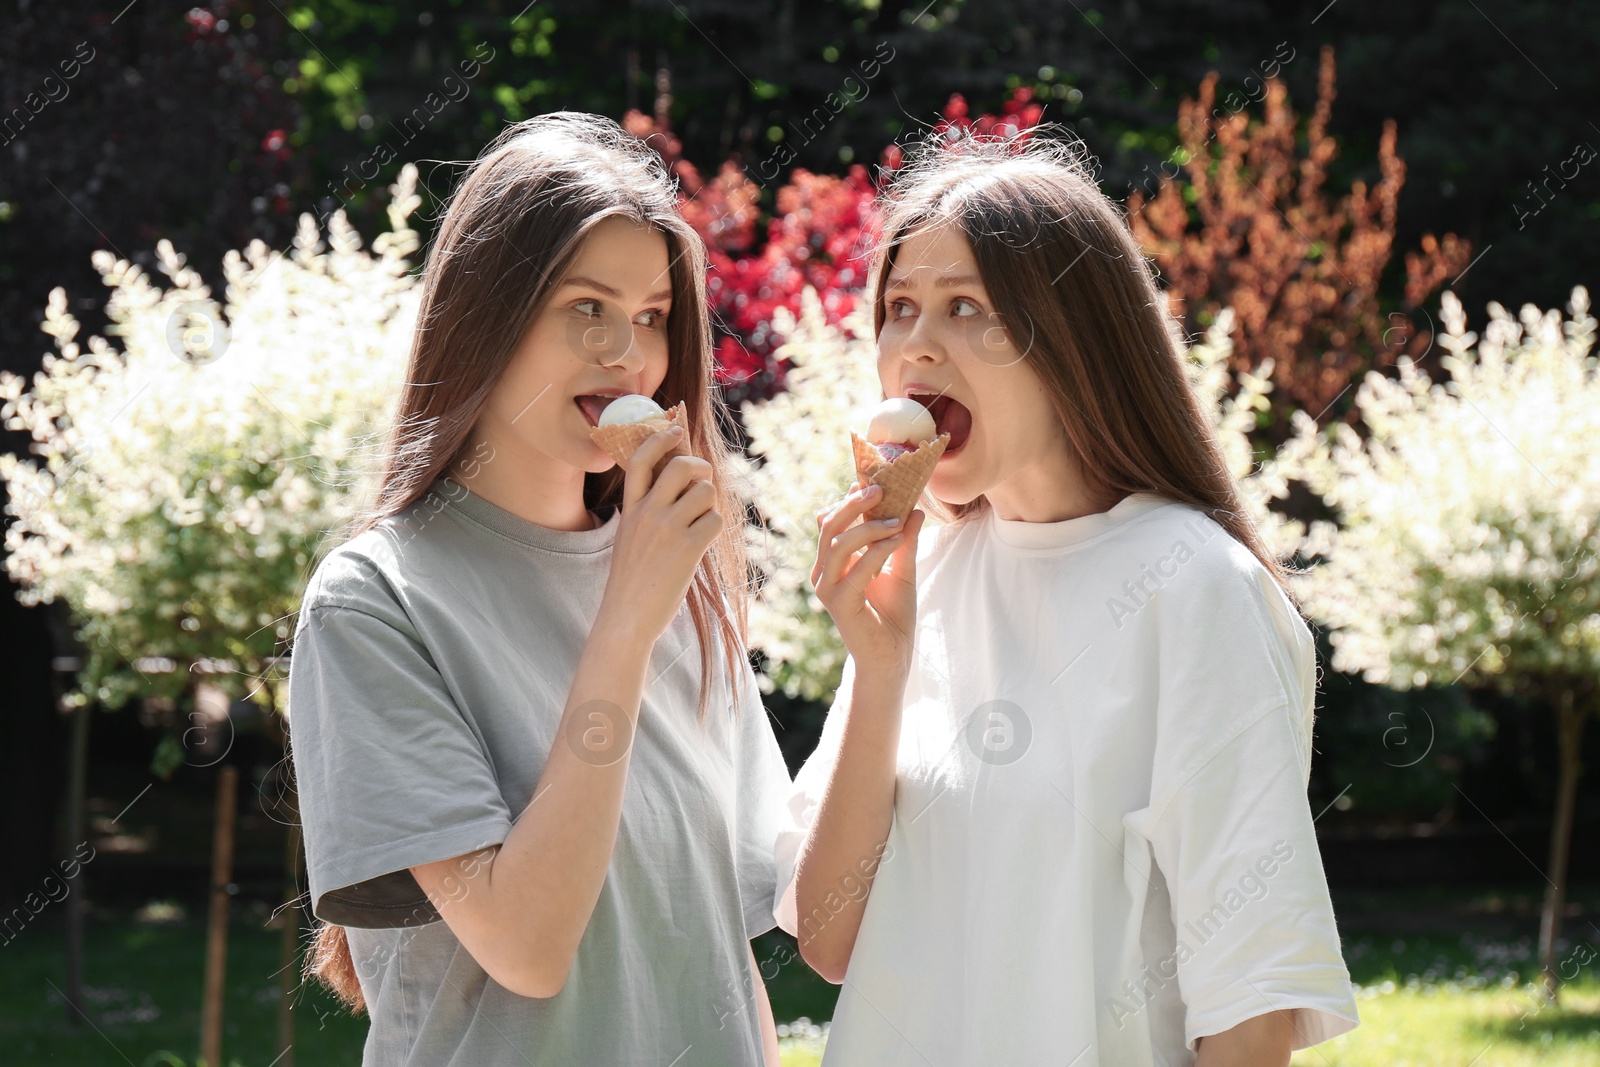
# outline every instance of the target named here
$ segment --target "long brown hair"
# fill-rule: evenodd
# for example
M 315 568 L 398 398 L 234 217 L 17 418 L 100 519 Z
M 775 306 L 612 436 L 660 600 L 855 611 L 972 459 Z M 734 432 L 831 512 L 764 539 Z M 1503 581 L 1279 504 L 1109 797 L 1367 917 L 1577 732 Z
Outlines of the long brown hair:
M 725 517 L 744 519 L 725 430 L 732 420 L 714 384 L 704 244 L 679 211 L 675 185 L 655 151 L 607 118 L 566 112 L 543 115 L 510 126 L 483 151 L 457 187 L 427 256 L 421 307 L 375 500 L 347 532 L 351 537 L 412 506 L 458 460 L 486 403 L 515 349 L 595 225 L 606 218 L 622 218 L 657 229 L 667 242 L 673 305 L 666 326 L 671 363 L 655 399 L 665 407 L 685 402 L 690 450 L 711 463 L 719 509 Z M 698 711 L 703 722 L 713 693 L 718 644 L 731 685 L 740 685 L 746 665 L 747 573 L 741 522 L 729 520 L 693 576 L 687 603 L 699 639 L 702 671 Z M 305 966 L 355 1011 L 365 1007 L 343 928 L 321 923 Z M 616 468 L 585 477 L 584 501 L 592 509 L 615 507 L 622 501 L 623 470 Z
M 1091 496 L 1109 505 L 1132 491 L 1150 492 L 1200 509 L 1252 552 L 1295 604 L 1285 565 L 1268 549 L 1245 508 L 1218 444 L 1212 423 L 1191 387 L 1183 363 L 1183 344 L 1151 267 L 1117 206 L 1097 186 L 1082 145 L 1036 127 L 1031 136 L 929 142 L 918 148 L 885 189 L 874 299 L 875 331 L 880 334 L 886 321 L 885 286 L 899 246 L 914 233 L 943 223 L 956 226 L 970 244 L 984 286 L 1007 333 L 1051 397 Z M 960 506 L 927 498 L 923 501 L 933 515 L 956 522 L 989 506 L 983 497 Z

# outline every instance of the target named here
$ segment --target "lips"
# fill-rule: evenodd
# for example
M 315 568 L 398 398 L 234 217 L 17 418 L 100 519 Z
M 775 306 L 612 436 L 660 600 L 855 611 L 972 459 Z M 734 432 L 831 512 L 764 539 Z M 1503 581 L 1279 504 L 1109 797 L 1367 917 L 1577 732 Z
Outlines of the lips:
M 907 393 L 908 398 L 924 405 L 935 420 L 936 434 L 950 433 L 950 441 L 941 458 L 953 455 L 965 445 L 971 433 L 972 417 L 970 410 L 961 402 L 945 393 L 923 392 L 912 390 Z

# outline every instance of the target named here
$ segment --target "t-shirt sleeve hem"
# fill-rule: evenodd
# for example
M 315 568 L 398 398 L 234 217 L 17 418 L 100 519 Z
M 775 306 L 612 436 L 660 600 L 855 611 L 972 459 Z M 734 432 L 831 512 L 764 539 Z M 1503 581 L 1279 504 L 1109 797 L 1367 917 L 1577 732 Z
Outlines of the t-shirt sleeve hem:
M 1292 1049 L 1296 1051 L 1322 1043 L 1356 1028 L 1359 1024 L 1359 1018 L 1348 980 L 1330 980 L 1309 986 L 1303 978 L 1291 979 L 1252 979 L 1237 993 L 1216 1004 L 1187 1010 L 1185 1035 L 1188 1048 L 1193 1051 L 1201 1037 L 1222 1033 L 1252 1018 L 1280 1010 L 1292 1010 Z
M 384 928 L 410 924 L 407 917 L 414 915 L 422 922 L 431 922 L 439 917 L 418 886 L 409 900 L 369 900 L 361 891 L 366 883 L 383 876 L 409 872 L 409 868 L 466 854 L 503 843 L 513 824 L 503 815 L 495 814 L 472 822 L 370 848 L 316 864 L 310 876 L 314 889 L 313 914 L 326 921 L 348 926 Z
M 777 927 L 776 919 L 770 910 L 759 909 L 755 911 L 746 912 L 744 918 L 746 937 L 748 941 Z

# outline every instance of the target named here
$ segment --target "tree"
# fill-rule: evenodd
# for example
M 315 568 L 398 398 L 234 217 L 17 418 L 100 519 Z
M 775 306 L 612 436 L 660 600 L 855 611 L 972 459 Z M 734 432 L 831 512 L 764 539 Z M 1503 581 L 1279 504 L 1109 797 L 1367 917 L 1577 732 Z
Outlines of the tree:
M 225 306 L 166 240 L 156 246 L 166 289 L 128 261 L 101 251 L 93 262 L 112 291 L 105 307 L 121 349 L 94 335 L 84 350 L 62 289 L 52 291 L 43 326 L 58 349 L 32 381 L 0 372 L 0 415 L 11 429 L 30 434 L 37 461 L 0 456 L 15 521 L 7 533 L 8 568 L 29 603 L 62 599 L 71 605 L 89 656 L 70 701 L 119 707 L 131 697 L 186 697 L 193 667 L 205 669 L 229 697 L 272 701 L 262 681 L 290 633 L 290 619 L 325 535 L 345 524 L 359 504 L 409 348 L 419 289 L 407 258 L 418 244 L 405 219 L 419 205 L 414 167 L 391 189 L 390 228 L 367 253 L 341 213 L 330 219 L 326 242 L 308 214 L 288 255 L 257 242 L 224 258 Z M 161 660 L 181 669 L 156 671 Z
M 1302 480 L 1337 513 L 1337 522 L 1313 521 L 1301 549 L 1315 563 L 1300 589 L 1312 612 L 1333 628 L 1334 666 L 1401 689 L 1457 682 L 1535 697 L 1554 711 L 1559 756 L 1540 947 L 1547 986 L 1553 996 L 1562 976 L 1555 956 L 1564 908 L 1583 726 L 1600 705 L 1600 456 L 1600 375 L 1590 354 L 1596 325 L 1582 286 L 1573 289 L 1567 317 L 1526 304 L 1516 320 L 1495 302 L 1482 339 L 1467 330 L 1462 305 L 1451 291 L 1443 296 L 1442 365 L 1450 380 L 1435 384 L 1409 358 L 1399 361 L 1397 379 L 1369 371 L 1355 395 L 1360 431 L 1340 422 L 1324 433 L 1303 412 L 1295 415 L 1295 434 L 1276 456 L 1274 478 Z
M 325 536 L 338 531 L 364 503 L 411 339 L 420 288 L 406 258 L 419 246 L 405 219 L 419 206 L 415 168 L 407 167 L 391 191 L 390 228 L 367 254 L 341 212 L 329 219 L 326 246 L 311 216 L 303 216 L 291 254 L 270 251 L 260 240 L 224 257 L 225 307 L 166 240 L 157 245 L 157 260 L 170 285 L 156 287 L 141 268 L 103 251 L 93 261 L 111 292 L 105 309 L 122 349 L 95 335 L 84 351 L 63 289 L 52 289 L 43 325 L 58 349 L 32 381 L 0 370 L 0 420 L 31 437 L 39 463 L 0 454 L 13 522 L 6 534 L 7 568 L 26 602 L 66 601 L 88 656 L 68 703 L 77 707 L 70 808 L 81 812 L 88 708 L 97 703 L 116 709 L 132 698 L 193 706 L 190 721 L 207 726 L 209 704 L 225 718 L 232 699 L 248 696 L 269 711 L 284 711 L 284 680 L 274 667 Z M 220 770 L 201 1058 L 215 1064 L 219 1056 L 236 768 Z M 156 754 L 163 775 L 183 759 L 181 744 L 169 734 Z M 284 973 L 295 973 L 296 921 L 282 939 Z M 69 974 L 77 976 L 78 925 L 69 918 Z M 288 1054 L 293 1044 L 291 1019 L 280 1005 L 280 1038 Z M 290 833 L 290 868 L 297 858 L 298 836 Z
M 1379 283 L 1390 258 L 1405 167 L 1395 150 L 1396 125 L 1386 121 L 1377 153 L 1383 177 L 1370 192 L 1363 180 L 1354 181 L 1350 194 L 1333 204 L 1324 190 L 1328 165 L 1339 149 L 1327 130 L 1334 93 L 1333 50 L 1323 47 L 1317 105 L 1306 129 L 1307 150 L 1302 158 L 1296 150 L 1297 119 L 1280 78 L 1265 79 L 1263 120 L 1253 121 L 1240 106 L 1215 107 L 1216 73 L 1207 74 L 1196 99 L 1182 102 L 1179 122 L 1187 184 L 1163 175 L 1153 199 L 1136 189 L 1127 202 L 1132 231 L 1159 266 L 1174 317 L 1192 334 L 1202 331 L 1226 305 L 1238 318 L 1232 365 L 1244 371 L 1270 357 L 1276 362 L 1278 393 L 1287 401 L 1313 412 L 1323 413 L 1344 391 L 1352 376 L 1372 365 L 1388 365 L 1397 351 L 1425 352 L 1430 338 L 1409 317 L 1440 284 L 1467 264 L 1469 246 L 1453 234 L 1423 237 L 1421 252 L 1407 253 L 1403 309 L 1384 314 Z
M 295 231 L 290 189 L 307 185 L 305 160 L 287 150 L 284 137 L 299 126 L 298 109 L 282 90 L 283 37 L 294 33 L 267 3 L 232 0 L 220 18 L 190 3 L 150 0 L 129 6 L 0 2 L 0 230 L 0 369 L 31 377 L 47 345 L 38 330 L 51 288 L 63 287 L 74 312 L 92 333 L 103 329 L 91 252 L 124 249 L 139 265 L 152 269 L 151 244 L 162 234 L 208 265 L 255 237 L 282 248 Z M 0 901 L 20 901 L 44 870 L 78 842 L 57 840 L 59 804 L 65 788 L 63 717 L 56 706 L 53 657 L 76 658 L 64 609 L 23 607 L 15 583 L 0 580 L 0 688 L 7 696 L 0 720 L 0 848 L 10 859 L 0 867 Z M 0 452 L 26 452 L 27 436 L 0 429 Z M 270 16 L 256 24 L 255 6 Z

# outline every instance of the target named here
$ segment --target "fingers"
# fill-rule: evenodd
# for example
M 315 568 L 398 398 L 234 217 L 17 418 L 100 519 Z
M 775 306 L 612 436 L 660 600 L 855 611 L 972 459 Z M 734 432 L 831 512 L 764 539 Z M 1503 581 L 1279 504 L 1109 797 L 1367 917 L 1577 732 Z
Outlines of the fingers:
M 671 512 L 679 522 L 686 526 L 690 526 L 707 512 L 714 512 L 717 501 L 717 491 L 710 479 L 698 479 L 693 481 L 671 507 Z M 661 492 L 669 488 L 666 484 L 658 483 Z
M 852 602 L 857 599 L 864 600 L 866 587 L 877 576 L 891 556 L 910 542 L 897 527 L 894 534 L 874 543 L 870 547 L 842 578 L 841 584 L 849 590 Z
M 702 547 L 702 551 L 710 546 L 721 532 L 724 525 L 723 516 L 715 509 L 706 511 L 697 518 L 689 527 L 690 534 L 697 538 Z
M 825 553 L 819 553 L 822 583 L 830 584 L 837 582 L 846 567 L 859 551 L 870 546 L 874 548 L 901 533 L 902 524 L 889 520 L 875 520 L 861 523 L 846 530 L 832 541 L 826 548 Z
M 814 582 L 818 597 L 831 612 L 858 610 L 865 604 L 867 587 L 882 573 L 895 580 L 915 586 L 916 541 L 926 516 L 919 510 L 915 510 L 903 528 L 888 527 L 889 534 L 873 542 L 847 570 L 841 571 L 833 566 L 826 567 L 820 584 Z M 892 618 L 884 614 L 883 621 L 899 630 Z M 877 522 L 862 527 L 878 527 Z
M 654 480 L 653 473 L 656 464 L 683 440 L 684 432 L 683 427 L 673 426 L 653 434 L 641 444 L 625 466 L 623 506 L 631 505 L 642 499 L 650 489 Z
M 889 562 L 888 574 L 897 580 L 914 586 L 916 579 L 916 555 L 917 539 L 926 518 L 925 513 L 919 509 L 914 509 L 905 526 L 904 537 L 901 543 L 897 545 Z
M 819 530 L 825 521 L 832 516 L 839 507 L 850 501 L 855 494 L 862 492 L 864 488 L 872 490 L 874 494 L 871 499 L 876 499 L 881 493 L 881 488 L 874 485 L 865 487 L 858 481 L 854 481 L 848 488 L 843 498 L 818 510 L 815 515 Z
M 672 457 L 665 465 L 656 479 L 652 492 L 664 503 L 669 505 L 679 499 L 691 485 L 698 482 L 710 485 L 713 473 L 710 462 L 698 457 L 681 455 Z
M 819 526 L 819 549 L 826 546 L 844 530 L 851 525 L 881 498 L 883 489 L 875 484 L 853 492 L 831 508 L 825 509 L 817 515 Z
M 850 488 L 844 492 L 846 497 L 816 512 L 816 524 L 821 531 L 822 521 L 834 513 L 835 509 L 857 493 L 861 493 L 862 488 L 870 488 L 870 486 L 862 486 L 859 479 L 850 483 Z M 878 486 L 878 493 L 882 493 L 882 486 Z
M 853 484 L 852 491 L 835 504 L 817 513 L 819 529 L 819 556 L 817 565 L 813 570 L 813 586 L 820 570 L 824 553 L 833 540 L 865 514 L 867 510 L 881 500 L 883 489 L 874 483 L 861 487 L 858 482 Z

